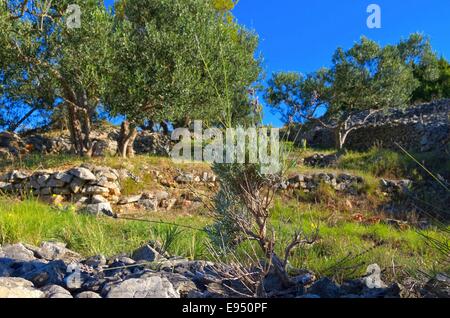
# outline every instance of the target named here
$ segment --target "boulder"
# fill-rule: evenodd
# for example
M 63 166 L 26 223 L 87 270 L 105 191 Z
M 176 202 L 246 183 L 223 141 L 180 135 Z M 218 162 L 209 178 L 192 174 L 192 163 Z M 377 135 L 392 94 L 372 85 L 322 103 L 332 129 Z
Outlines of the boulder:
M 88 291 L 84 292 L 83 292 L 76 295 L 75 298 L 84 299 L 98 299 L 102 297 L 98 294 L 94 292 Z
M 182 298 L 189 297 L 189 295 L 197 294 L 201 292 L 200 291 L 194 282 L 190 279 L 182 275 L 174 273 L 167 272 L 163 272 L 161 273 L 162 277 L 163 277 L 167 278 L 173 286 L 175 290 Z
M 52 192 L 55 194 L 60 195 L 68 195 L 72 193 L 71 189 L 68 187 L 62 187 L 60 188 L 53 188 Z
M 156 274 L 150 274 L 147 276 L 143 276 L 139 278 L 132 278 L 116 283 L 110 283 L 106 284 L 101 293 L 107 298 L 180 298 L 180 294 L 175 289 L 173 285 L 166 277 L 162 277 Z
M 81 192 L 82 188 L 85 183 L 85 181 L 81 179 L 77 178 L 73 178 L 75 179 L 70 183 L 70 188 L 72 192 L 76 194 Z
M 94 256 L 87 259 L 83 262 L 84 264 L 93 268 L 97 268 L 106 265 L 106 260 L 105 256 L 101 255 L 96 255 L 98 256 Z
M 157 191 L 154 193 L 154 197 L 159 201 L 166 200 L 168 200 L 170 196 L 168 192 L 164 191 Z
M 84 211 L 88 213 L 96 216 L 105 215 L 110 216 L 114 216 L 114 212 L 113 211 L 110 203 L 106 202 L 104 203 L 89 204 L 85 207 Z
M 322 278 L 316 282 L 307 290 L 307 294 L 311 294 L 320 296 L 320 298 L 339 298 L 340 294 L 340 289 L 338 285 L 328 278 Z
M 154 212 L 158 211 L 159 203 L 157 199 L 155 198 L 141 198 L 143 199 L 139 200 L 139 205 L 143 206 L 141 207 L 148 211 Z
M 57 299 L 68 298 L 73 298 L 69 291 L 68 291 L 61 287 L 56 285 L 49 285 L 40 289 L 44 294 L 46 299 L 47 298 L 53 298 Z
M 85 168 L 81 167 L 76 167 L 78 168 L 74 168 L 68 171 L 68 173 L 82 180 L 87 181 L 93 181 L 97 180 L 96 176 L 89 170 Z
M 40 174 L 36 174 L 37 183 L 42 187 L 46 186 L 46 184 L 50 177 L 50 174 L 42 173 L 44 174 L 38 173 Z
M 58 260 L 62 260 L 68 263 L 73 261 L 81 259 L 81 256 L 77 253 L 70 250 L 66 248 L 66 244 L 62 243 L 54 242 L 43 242 L 39 248 L 35 249 L 35 252 L 39 258 L 45 259 L 49 261 Z
M 27 249 L 24 245 L 19 243 L 20 244 L 8 245 L 3 247 L 0 252 L 0 257 L 16 261 L 17 262 L 27 262 L 36 260 L 36 256 L 35 258 L 33 251 Z
M 361 296 L 361 298 L 375 298 L 373 299 L 380 298 L 400 298 L 402 293 L 402 286 L 396 283 L 395 283 L 390 286 L 385 288 L 373 288 L 371 289 L 367 288 Z
M 92 204 L 106 203 L 110 202 L 106 198 L 100 195 L 93 195 L 91 201 Z
M 195 176 L 192 174 L 182 174 L 178 176 L 175 179 L 176 182 L 181 184 L 185 184 L 192 183 L 194 182 Z
M 312 156 L 304 159 L 304 164 L 308 165 L 308 166 L 325 168 L 326 167 L 332 167 L 336 165 L 339 159 L 339 158 L 338 154 L 327 155 L 321 154 L 316 154 Z
M 137 196 L 132 196 L 124 197 L 120 198 L 120 199 L 118 203 L 120 205 L 125 205 L 133 203 L 136 203 L 141 199 L 142 195 L 135 195 Z
M 7 192 L 8 192 L 12 191 L 13 187 L 12 184 L 4 182 L 0 182 L 0 191 Z
M 137 154 L 151 154 L 163 156 L 169 156 L 170 152 L 172 141 L 171 143 L 170 137 L 160 133 L 156 133 L 147 131 L 143 131 L 138 134 L 134 144 L 134 149 Z
M 45 188 L 41 188 L 39 191 L 39 194 L 44 196 L 49 195 L 53 194 L 52 193 L 52 188 L 48 187 L 43 187 Z
M 158 251 L 151 246 L 147 244 L 138 249 L 132 253 L 132 259 L 137 262 L 143 262 L 141 261 L 149 262 L 153 262 L 166 259 L 158 252 Z
M 92 153 L 93 157 L 104 157 L 108 155 L 113 156 L 116 154 L 117 146 L 117 141 L 116 141 L 109 139 L 105 139 L 103 140 L 94 140 L 93 143 Z
M 0 299 L 3 298 L 42 298 L 46 295 L 41 291 L 35 288 L 34 287 L 33 283 L 22 278 L 11 277 L 9 278 L 0 277 Z
M 89 186 L 83 190 L 83 193 L 90 195 L 94 195 L 98 194 L 100 195 L 109 194 L 109 189 L 104 187 L 98 186 Z
M 47 264 L 37 267 L 36 269 L 25 274 L 22 277 L 32 282 L 38 288 L 53 284 L 54 285 L 58 285 L 62 286 L 64 282 L 64 278 L 67 271 L 67 267 L 65 263 L 62 260 L 52 261 Z
M 9 260 L 2 260 L 0 254 L 0 277 L 10 277 L 11 275 L 14 270 L 10 267 L 11 263 Z
M 73 291 L 77 291 L 81 289 L 84 281 L 87 277 L 85 273 L 82 273 L 75 268 L 70 269 L 75 271 L 73 272 L 64 278 L 64 285 L 68 290 Z
M 29 175 L 21 171 L 13 171 L 11 175 L 12 182 L 21 182 L 29 178 Z
M 70 183 L 72 181 L 73 177 L 74 176 L 66 172 L 59 172 L 57 173 L 56 173 L 52 176 L 54 180 L 59 180 L 65 183 Z
M 46 186 L 52 188 L 61 188 L 65 186 L 67 184 L 63 181 L 52 178 L 48 181 L 47 180 Z

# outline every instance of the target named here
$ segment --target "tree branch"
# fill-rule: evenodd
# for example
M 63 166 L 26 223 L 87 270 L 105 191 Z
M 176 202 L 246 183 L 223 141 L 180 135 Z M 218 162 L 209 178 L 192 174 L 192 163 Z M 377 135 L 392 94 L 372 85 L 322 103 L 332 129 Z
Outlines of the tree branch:
M 27 5 L 29 1 L 30 0 L 24 0 L 20 8 L 19 13 L 17 16 L 13 15 L 9 18 L 12 20 L 21 19 L 28 10 Z
M 286 267 L 289 258 L 292 251 L 293 250 L 299 246 L 305 244 L 310 245 L 314 244 L 317 240 L 319 231 L 317 229 L 315 233 L 311 238 L 301 238 L 303 237 L 302 233 L 297 232 L 294 236 L 294 237 L 290 244 L 286 247 L 285 251 L 285 255 L 283 263 L 284 267 Z

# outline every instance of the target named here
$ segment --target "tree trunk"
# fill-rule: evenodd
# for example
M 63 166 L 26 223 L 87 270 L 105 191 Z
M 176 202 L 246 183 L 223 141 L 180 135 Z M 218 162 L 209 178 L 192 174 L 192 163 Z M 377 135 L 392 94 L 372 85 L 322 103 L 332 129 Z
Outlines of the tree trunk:
M 134 145 L 135 140 L 137 136 L 138 132 L 135 126 L 131 124 L 130 129 L 130 135 L 127 145 L 127 151 L 126 153 L 128 158 L 132 158 L 135 156 Z
M 73 151 L 78 155 L 83 156 L 84 154 L 83 140 L 82 139 L 81 125 L 77 115 L 77 112 L 74 105 L 70 103 L 68 105 L 68 124 L 72 145 Z
M 134 152 L 133 145 L 135 140 L 137 136 L 137 130 L 135 125 L 130 123 L 127 119 L 122 123 L 118 144 L 118 149 L 117 154 L 123 158 L 132 157 L 134 157 Z
M 352 129 L 337 128 L 334 133 L 335 135 L 335 146 L 339 151 L 343 150 L 348 137 L 348 136 L 352 130 Z
M 73 149 L 76 154 L 80 156 L 92 156 L 92 145 L 90 137 L 91 129 L 91 122 L 88 110 L 77 106 L 73 103 L 67 103 L 68 111 L 68 126 L 70 134 Z
M 84 89 L 80 95 L 80 100 L 78 105 L 83 106 L 78 108 L 78 114 L 82 124 L 81 127 L 83 135 L 82 143 L 83 145 L 83 151 L 85 156 L 91 157 L 92 155 L 93 146 L 91 142 L 90 136 L 91 130 L 91 124 L 93 116 L 93 113 L 95 113 L 95 109 L 90 108 L 88 102 L 88 98 L 85 90 Z
M 166 121 L 162 121 L 160 124 L 163 130 L 164 135 L 168 136 L 169 134 L 169 129 L 168 125 Z
M 80 111 L 80 116 L 83 120 L 82 128 L 83 136 L 83 142 L 82 140 L 84 151 L 84 155 L 90 157 L 92 156 L 93 146 L 93 145 L 90 138 L 91 128 L 91 118 L 89 114 L 89 111 L 85 109 L 81 110 Z

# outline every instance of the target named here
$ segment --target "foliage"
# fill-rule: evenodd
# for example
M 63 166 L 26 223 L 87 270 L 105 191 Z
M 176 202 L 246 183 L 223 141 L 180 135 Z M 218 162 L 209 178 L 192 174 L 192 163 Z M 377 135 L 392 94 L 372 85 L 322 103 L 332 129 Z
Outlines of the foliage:
M 441 57 L 438 62 L 438 72 L 439 74 L 436 80 L 430 80 L 426 75 L 426 70 L 422 67 L 417 67 L 415 71 L 415 77 L 420 81 L 420 85 L 415 91 L 413 95 L 412 101 L 413 103 L 420 102 L 425 102 L 437 99 L 450 98 L 450 65 L 447 60 Z
M 282 113 L 286 121 L 291 122 L 315 121 L 325 127 L 334 131 L 336 136 L 336 147 L 341 149 L 344 145 L 349 133 L 365 124 L 368 120 L 378 112 L 395 107 L 399 108 L 407 106 L 411 98 L 412 94 L 419 84 L 418 80 L 414 76 L 414 70 L 420 67 L 427 73 L 429 78 L 433 78 L 435 56 L 427 39 L 420 34 L 413 34 L 406 40 L 401 41 L 396 45 L 388 45 L 384 47 L 364 37 L 350 49 L 345 51 L 341 48 L 337 49 L 333 56 L 331 69 L 324 68 L 306 76 L 298 73 L 290 72 L 275 73 L 270 81 L 265 96 L 266 101 L 276 110 Z M 355 120 L 354 116 L 365 110 L 365 118 Z
M 232 20 L 222 18 L 209 0 L 163 0 L 157 1 L 143 0 L 129 0 L 116 3 L 123 15 L 117 17 L 115 31 L 111 40 L 115 49 L 112 72 L 105 97 L 105 103 L 113 114 L 125 114 L 130 121 L 140 124 L 146 119 L 158 122 L 166 120 L 184 125 L 194 119 L 201 119 L 207 122 L 219 123 L 224 117 L 226 107 L 233 108 L 236 119 L 249 113 L 248 89 L 258 78 L 260 70 L 259 61 L 253 57 L 257 46 L 257 37 Z M 224 96 L 229 94 L 226 103 Z
M 52 2 L 43 0 L 23 1 L 1 0 L 0 6 L 7 9 L 0 12 L 0 26 L 2 30 L 0 41 L 2 68 L 0 78 L 2 82 L 0 94 L 7 102 L 2 107 L 13 108 L 24 103 L 30 108 L 51 109 L 59 105 L 69 108 L 69 120 L 74 146 L 79 154 L 89 153 L 91 146 L 89 137 L 91 120 L 95 113 L 102 94 L 103 84 L 109 67 L 111 48 L 108 43 L 112 27 L 112 16 L 101 3 L 95 0 L 85 0 L 80 3 L 82 19 L 80 28 L 68 28 L 66 10 L 73 1 L 67 0 Z

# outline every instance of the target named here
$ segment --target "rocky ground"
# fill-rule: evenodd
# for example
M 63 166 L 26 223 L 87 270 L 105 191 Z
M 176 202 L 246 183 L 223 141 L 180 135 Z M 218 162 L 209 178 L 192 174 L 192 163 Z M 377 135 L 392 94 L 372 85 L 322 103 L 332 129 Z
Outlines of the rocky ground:
M 63 243 L 45 242 L 38 247 L 22 244 L 8 245 L 0 248 L 0 298 L 217 298 L 242 297 L 249 294 L 241 282 L 233 278 L 233 269 L 226 266 L 203 261 L 192 261 L 171 256 L 161 252 L 155 243 L 145 245 L 130 255 L 120 255 L 107 259 L 101 255 L 83 259 L 76 253 L 66 248 Z M 280 282 L 275 275 L 269 274 L 263 281 L 268 297 L 310 298 L 387 298 L 410 297 L 450 297 L 450 277 L 443 275 L 439 275 L 420 287 L 412 282 L 410 287 L 397 284 L 388 286 L 383 283 L 379 267 L 375 264 L 369 267 L 367 276 L 360 279 L 347 281 L 339 285 L 327 278 L 316 280 L 314 274 L 306 271 L 292 279 L 296 284 L 287 290 L 282 288 Z

